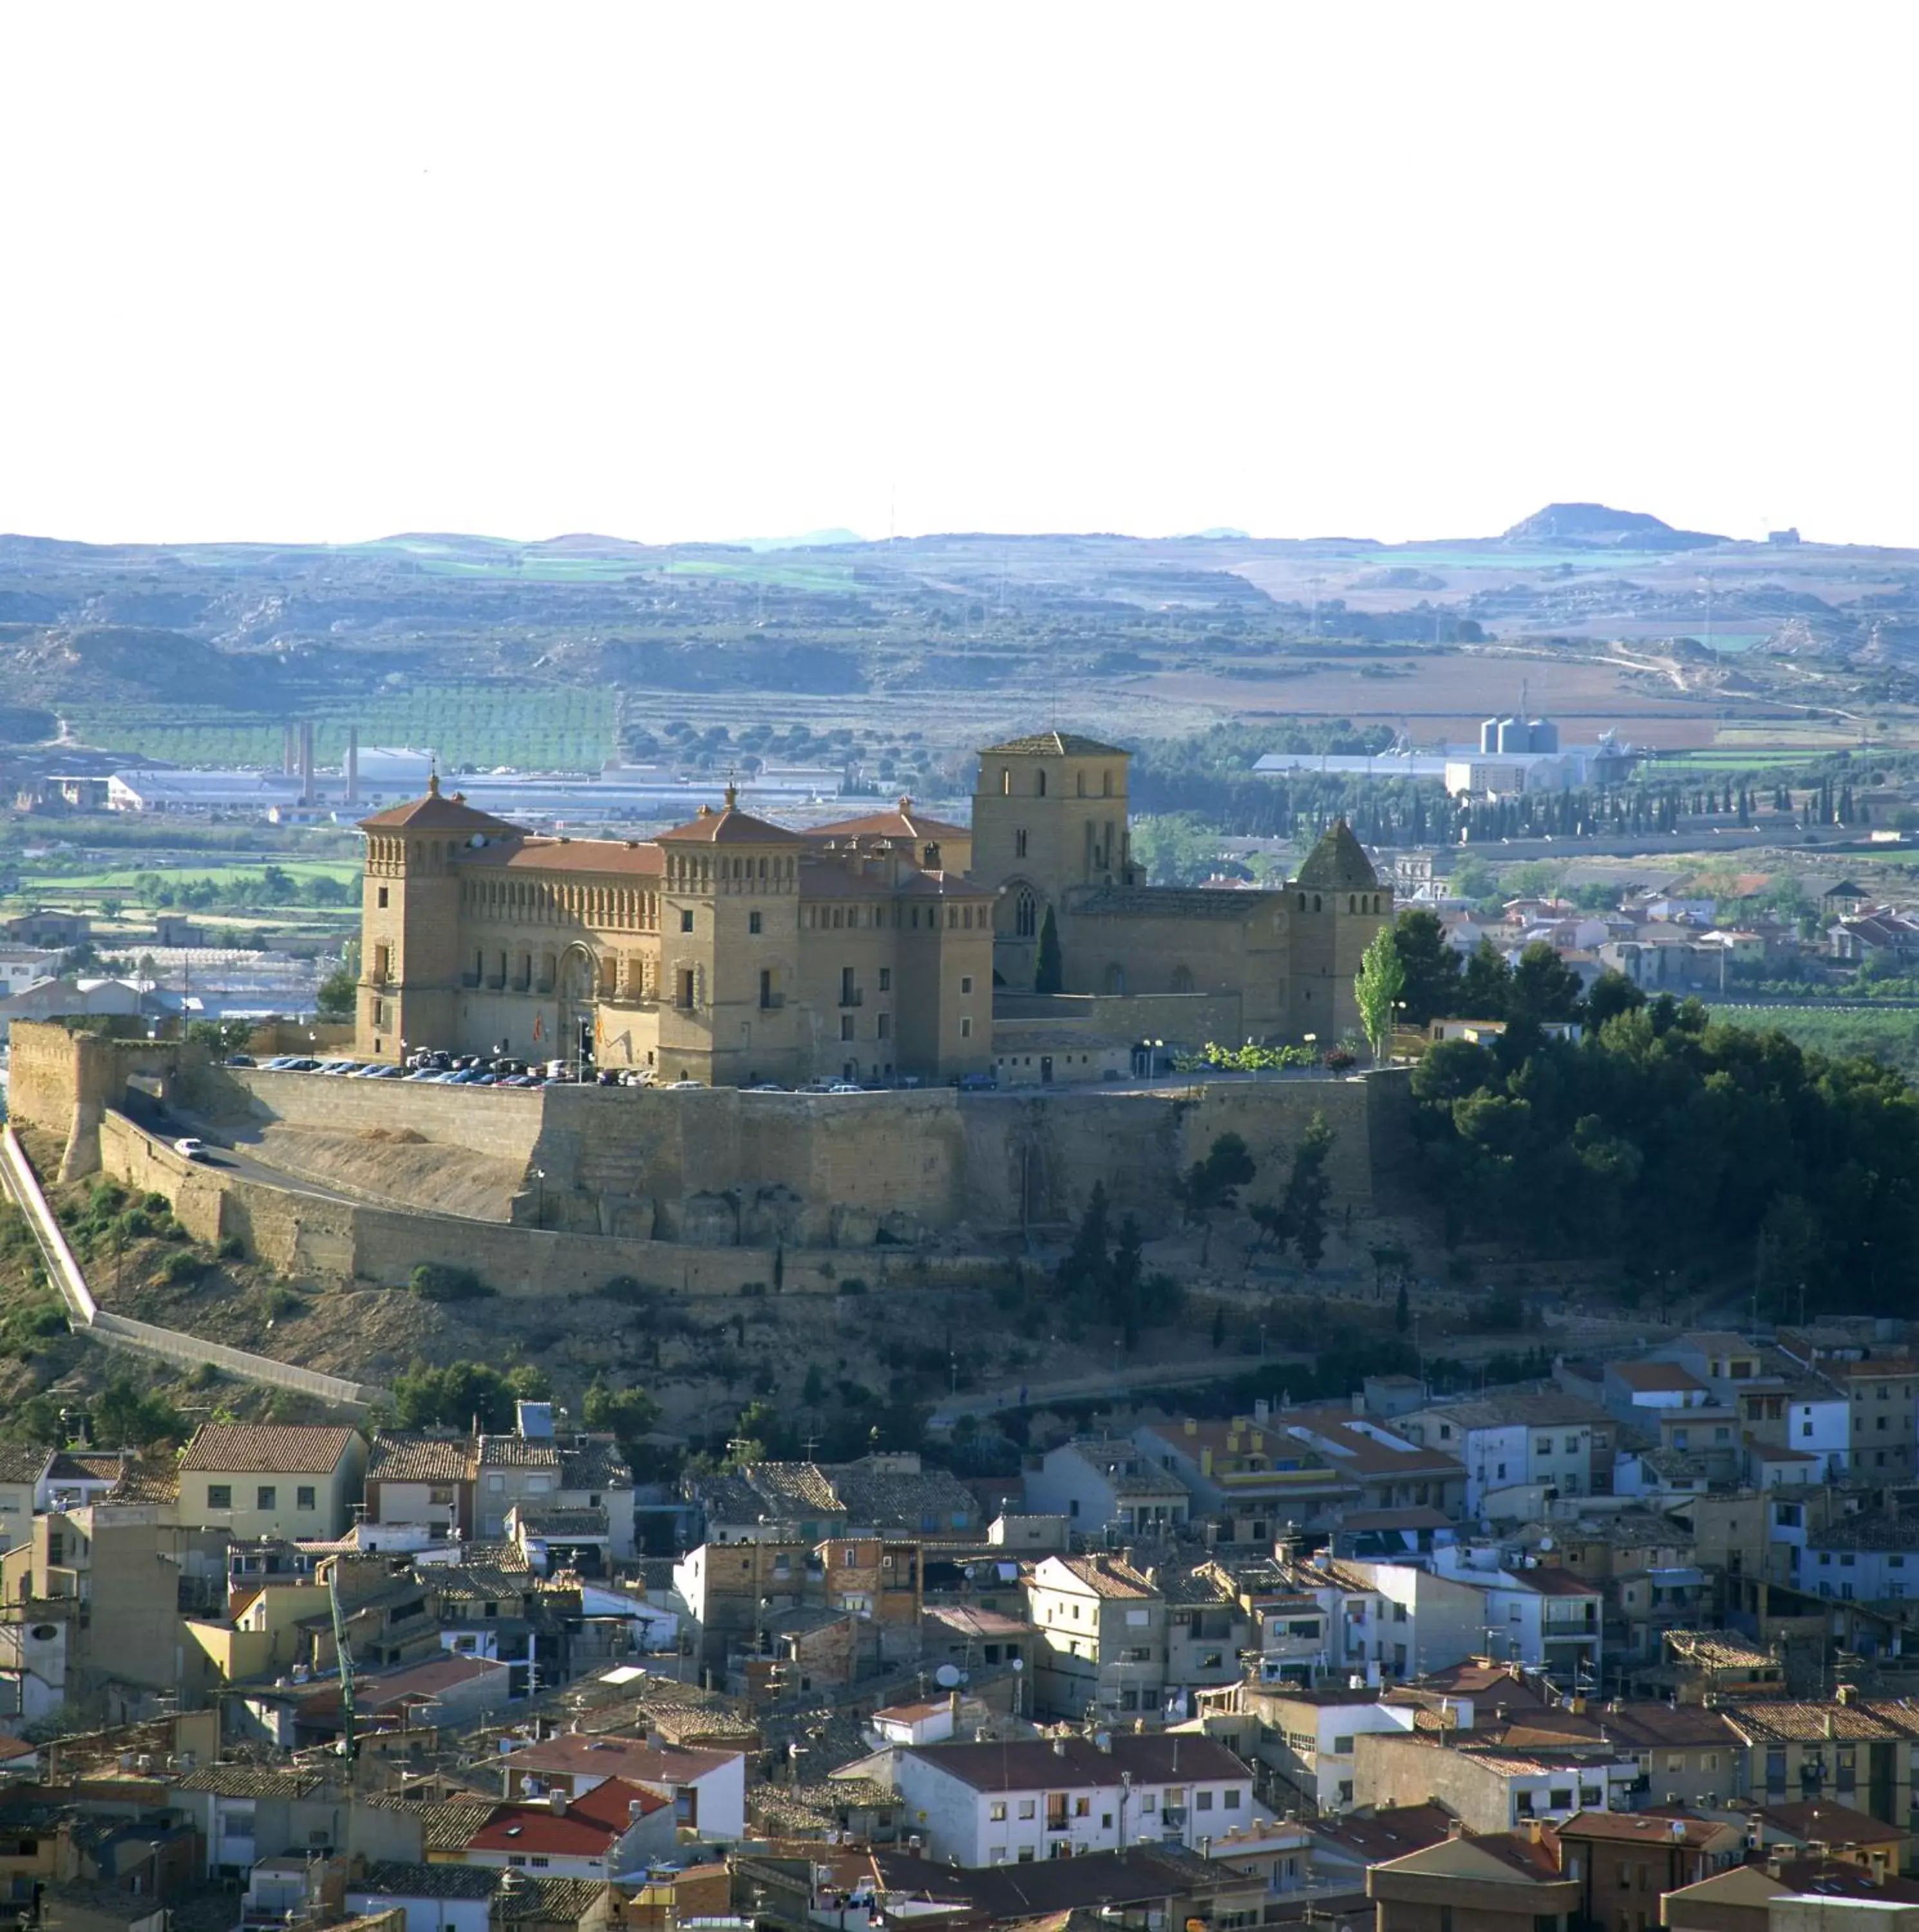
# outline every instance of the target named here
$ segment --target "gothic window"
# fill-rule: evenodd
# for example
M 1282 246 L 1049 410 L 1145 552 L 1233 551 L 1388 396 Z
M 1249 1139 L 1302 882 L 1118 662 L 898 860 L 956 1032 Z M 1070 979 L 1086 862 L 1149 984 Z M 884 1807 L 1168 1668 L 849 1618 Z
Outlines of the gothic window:
M 1015 857 L 1024 859 L 1027 856 L 1027 847 L 1028 835 L 1026 829 L 1020 828 L 1015 830 Z
M 1047 774 L 1042 768 L 1036 774 L 1036 795 L 1044 798 L 1047 794 Z

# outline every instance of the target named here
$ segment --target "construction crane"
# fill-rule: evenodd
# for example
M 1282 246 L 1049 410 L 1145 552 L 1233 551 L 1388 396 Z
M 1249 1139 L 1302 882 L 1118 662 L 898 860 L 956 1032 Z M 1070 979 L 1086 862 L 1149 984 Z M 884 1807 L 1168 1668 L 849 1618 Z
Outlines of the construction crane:
M 349 1764 L 355 1760 L 357 1754 L 352 1658 L 345 1631 L 345 1621 L 334 1571 L 329 1565 L 327 1581 L 340 1692 L 343 1726 L 340 1754 Z

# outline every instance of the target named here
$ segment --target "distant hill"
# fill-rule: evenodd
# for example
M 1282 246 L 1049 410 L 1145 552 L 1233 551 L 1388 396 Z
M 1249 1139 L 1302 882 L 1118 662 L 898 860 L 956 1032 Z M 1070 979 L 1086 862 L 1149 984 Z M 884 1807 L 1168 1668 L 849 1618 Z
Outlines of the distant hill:
M 1641 550 L 1679 550 L 1717 545 L 1731 540 L 1718 535 L 1675 529 L 1657 517 L 1588 502 L 1553 502 L 1502 533 L 1501 541 L 1515 543 L 1548 542 L 1559 544 Z

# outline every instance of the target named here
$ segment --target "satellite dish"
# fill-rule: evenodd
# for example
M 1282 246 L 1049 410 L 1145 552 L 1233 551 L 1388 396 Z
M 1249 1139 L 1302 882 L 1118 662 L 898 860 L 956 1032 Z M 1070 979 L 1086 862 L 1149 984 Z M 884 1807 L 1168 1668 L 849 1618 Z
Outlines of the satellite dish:
M 1541 1552 L 1550 1552 L 1554 1547 L 1553 1538 L 1549 1535 L 1543 1535 L 1540 1540 L 1538 1547 Z
M 941 1665 L 934 1673 L 934 1681 L 940 1688 L 949 1690 L 958 1688 L 962 1681 L 961 1673 L 955 1666 L 948 1664 Z
M 1015 1656 L 1011 1661 L 1011 1668 L 1014 1672 L 1018 1673 L 1024 1670 L 1024 1658 Z

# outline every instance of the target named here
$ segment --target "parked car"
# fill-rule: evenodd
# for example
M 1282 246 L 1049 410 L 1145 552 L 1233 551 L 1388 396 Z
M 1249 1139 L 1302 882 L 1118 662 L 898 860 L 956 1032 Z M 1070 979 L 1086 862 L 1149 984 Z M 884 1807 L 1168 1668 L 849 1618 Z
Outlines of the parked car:
M 243 1068 L 252 1068 L 256 1066 L 256 1062 L 253 1056 L 243 1053 L 236 1053 L 226 1056 L 223 1064 L 230 1067 Z
M 768 1094 L 784 1094 L 788 1090 L 777 1082 L 766 1082 L 756 1084 L 742 1090 L 748 1092 Z
M 996 1077 L 991 1074 L 975 1072 L 959 1076 L 955 1083 L 958 1090 L 963 1093 L 996 1091 L 999 1084 Z
M 173 1151 L 190 1160 L 201 1160 L 206 1157 L 208 1151 L 207 1146 L 204 1141 L 196 1137 L 186 1136 L 173 1142 Z
M 825 1090 L 829 1095 L 858 1094 L 867 1090 L 857 1083 L 843 1080 L 831 1083 Z
M 673 1091 L 703 1090 L 704 1083 L 697 1079 L 684 1078 L 665 1084 L 664 1090 Z

